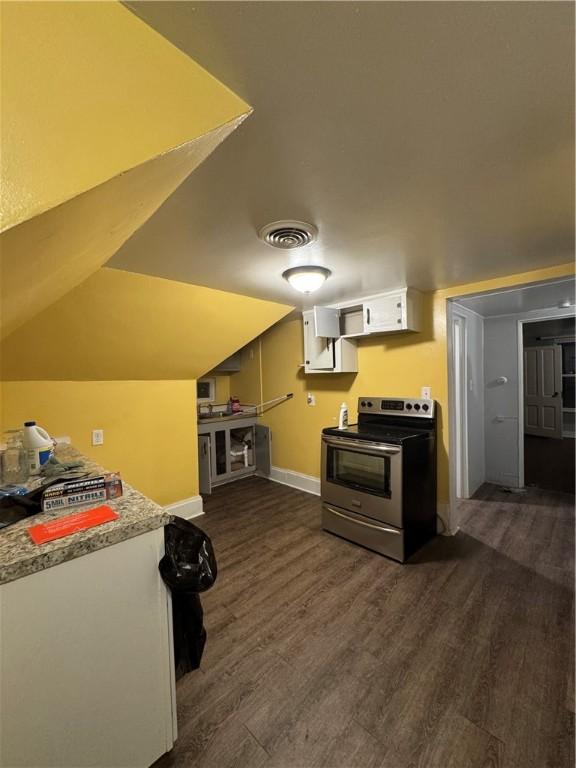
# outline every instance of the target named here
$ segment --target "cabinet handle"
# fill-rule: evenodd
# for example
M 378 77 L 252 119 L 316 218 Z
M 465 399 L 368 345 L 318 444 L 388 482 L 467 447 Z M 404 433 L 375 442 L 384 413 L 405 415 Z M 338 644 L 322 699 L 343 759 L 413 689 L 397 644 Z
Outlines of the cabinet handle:
M 398 303 L 397 304 L 397 308 L 401 308 L 402 307 L 402 303 L 400 302 Z
M 370 323 L 370 308 L 368 307 L 366 311 L 367 324 L 369 325 Z
M 402 319 L 400 318 L 398 318 L 397 321 L 398 324 L 401 324 L 402 323 Z
M 308 365 L 310 364 L 310 361 L 308 360 L 305 361 L 307 366 Z

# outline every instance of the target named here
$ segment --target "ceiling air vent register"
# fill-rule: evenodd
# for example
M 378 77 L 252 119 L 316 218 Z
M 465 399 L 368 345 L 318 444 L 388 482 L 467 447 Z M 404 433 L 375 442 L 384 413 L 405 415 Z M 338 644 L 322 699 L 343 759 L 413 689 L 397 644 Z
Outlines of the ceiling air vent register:
M 289 249 L 298 248 L 309 244 L 316 240 L 318 232 L 317 228 L 313 225 L 308 223 L 297 221 L 277 221 L 264 226 L 259 233 L 259 237 L 268 244 L 274 247 L 282 249 Z

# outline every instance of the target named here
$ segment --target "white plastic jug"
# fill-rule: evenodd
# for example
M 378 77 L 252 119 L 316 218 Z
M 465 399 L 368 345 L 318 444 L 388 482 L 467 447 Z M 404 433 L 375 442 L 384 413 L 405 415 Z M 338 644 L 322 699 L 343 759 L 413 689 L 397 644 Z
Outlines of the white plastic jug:
M 23 437 L 22 441 L 27 453 L 30 474 L 34 475 L 39 474 L 41 466 L 48 461 L 52 454 L 54 445 L 53 440 L 45 430 L 36 425 L 36 421 L 28 421 L 24 423 Z

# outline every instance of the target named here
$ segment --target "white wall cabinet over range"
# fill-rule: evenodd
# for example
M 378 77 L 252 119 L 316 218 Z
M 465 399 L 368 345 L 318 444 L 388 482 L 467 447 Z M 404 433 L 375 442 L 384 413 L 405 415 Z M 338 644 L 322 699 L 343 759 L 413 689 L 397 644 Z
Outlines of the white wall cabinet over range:
M 358 371 L 356 339 L 377 334 L 397 333 L 407 331 L 419 331 L 421 326 L 421 294 L 413 289 L 403 288 L 388 292 L 326 306 L 317 306 L 303 313 L 304 349 L 304 365 L 305 373 L 341 373 Z

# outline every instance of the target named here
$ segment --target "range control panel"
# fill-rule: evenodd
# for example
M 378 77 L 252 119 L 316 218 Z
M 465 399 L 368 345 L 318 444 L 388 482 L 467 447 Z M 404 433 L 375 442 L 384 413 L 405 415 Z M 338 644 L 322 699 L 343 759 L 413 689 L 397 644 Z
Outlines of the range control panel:
M 412 398 L 394 398 L 376 397 L 372 396 L 370 397 L 360 397 L 358 401 L 358 413 L 371 413 L 387 415 L 400 415 L 416 417 L 431 418 L 434 416 L 435 402 L 431 400 Z

